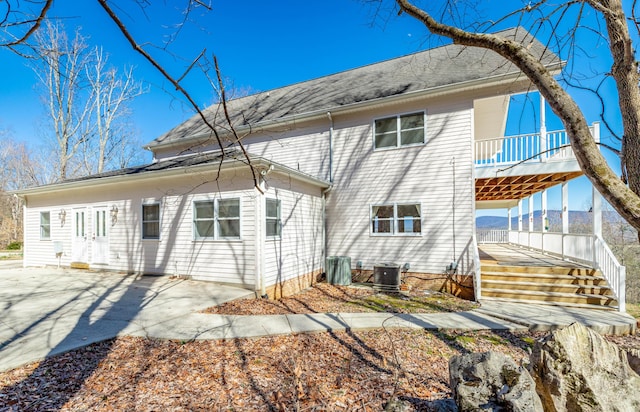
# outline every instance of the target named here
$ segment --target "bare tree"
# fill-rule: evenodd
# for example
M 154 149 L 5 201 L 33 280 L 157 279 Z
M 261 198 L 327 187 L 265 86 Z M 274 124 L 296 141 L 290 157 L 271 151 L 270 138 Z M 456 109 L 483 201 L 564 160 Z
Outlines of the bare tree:
M 44 31 L 37 32 L 36 37 L 37 43 L 35 49 L 38 60 L 34 60 L 34 70 L 43 86 L 45 103 L 51 125 L 57 158 L 57 180 L 63 180 L 77 172 L 78 164 L 73 162 L 82 145 L 87 142 L 92 132 L 88 119 L 91 113 L 93 102 L 87 98 L 82 98 L 81 93 L 87 90 L 83 72 L 88 62 L 85 39 L 76 30 L 74 39 L 69 41 L 63 27 L 59 25 L 47 23 L 44 27 Z
M 575 31 L 584 25 L 588 30 L 605 32 L 613 64 L 609 73 L 602 75 L 612 77 L 617 85 L 618 105 L 622 114 L 623 131 L 622 136 L 621 162 L 623 173 L 622 177 L 616 175 L 603 157 L 590 132 L 585 116 L 568 91 L 525 45 L 501 36 L 485 33 L 495 25 L 489 21 L 461 27 L 460 18 L 447 18 L 448 11 L 455 10 L 460 5 L 456 2 L 445 1 L 447 12 L 441 12 L 437 19 L 434 13 L 418 7 L 408 0 L 395 0 L 401 11 L 419 20 L 433 34 L 451 39 L 456 44 L 492 50 L 516 65 L 531 81 L 545 98 L 553 111 L 563 123 L 580 167 L 595 187 L 608 201 L 636 230 L 640 230 L 640 98 L 638 65 L 628 23 L 634 23 L 636 31 L 640 32 L 640 20 L 636 19 L 636 1 L 629 17 L 624 13 L 621 0 L 579 0 L 552 4 L 544 0 L 525 2 L 523 8 L 517 8 L 501 19 L 514 18 L 517 23 L 531 22 L 529 30 L 533 33 L 541 32 L 542 25 L 553 31 L 553 37 L 570 43 L 572 49 L 593 46 L 576 44 Z M 604 22 L 607 31 L 582 20 L 587 8 L 597 15 L 596 22 Z M 560 24 L 568 16 L 577 16 L 567 33 L 559 33 Z M 570 8 L 579 8 L 575 13 L 568 13 Z M 531 15 L 539 17 L 531 19 Z
M 133 127 L 128 127 L 129 103 L 136 97 L 145 92 L 143 85 L 134 79 L 132 66 L 122 73 L 108 65 L 108 57 L 99 47 L 89 50 L 84 39 L 77 30 L 74 37 L 70 42 L 61 24 L 45 23 L 43 31 L 38 31 L 35 37 L 37 41 L 34 64 L 34 69 L 44 87 L 45 94 L 44 99 L 53 135 L 54 147 L 57 158 L 53 163 L 58 165 L 54 180 L 63 180 L 69 177 L 103 172 L 107 169 L 128 166 L 130 161 L 135 158 L 134 151 L 129 149 L 135 141 Z
M 24 142 L 18 142 L 11 138 L 8 133 L 0 133 L 0 169 L 0 247 L 14 241 L 17 241 L 22 238 L 22 203 L 20 199 L 6 193 L 9 191 L 39 184 L 38 171 L 40 166 Z
M 93 58 L 90 64 L 86 66 L 86 76 L 90 85 L 91 95 L 93 103 L 90 124 L 95 127 L 94 136 L 84 145 L 85 165 L 88 173 L 102 173 L 110 163 L 114 168 L 127 166 L 134 153 L 128 149 L 133 138 L 132 129 L 128 125 L 126 121 L 129 114 L 128 103 L 136 97 L 144 93 L 145 89 L 140 82 L 136 82 L 133 75 L 133 67 L 124 70 L 123 75 L 119 74 L 116 68 L 107 66 L 108 58 L 100 47 L 93 50 Z

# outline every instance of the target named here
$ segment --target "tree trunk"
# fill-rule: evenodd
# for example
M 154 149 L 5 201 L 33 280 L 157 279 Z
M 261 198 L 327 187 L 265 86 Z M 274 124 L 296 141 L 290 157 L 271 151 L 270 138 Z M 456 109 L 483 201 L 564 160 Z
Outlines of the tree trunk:
M 624 118 L 627 111 L 634 113 L 625 121 L 634 125 L 628 129 L 632 136 L 626 136 L 627 130 L 625 125 L 625 147 L 624 160 L 631 179 L 636 179 L 630 188 L 616 175 L 606 162 L 592 136 L 583 113 L 575 102 L 539 60 L 522 44 L 496 35 L 473 33 L 437 22 L 431 15 L 413 5 L 407 0 L 396 0 L 402 10 L 422 22 L 431 33 L 451 38 L 455 44 L 491 49 L 516 65 L 531 81 L 545 98 L 556 115 L 561 119 L 569 137 L 571 145 L 581 169 L 594 186 L 605 198 L 636 230 L 640 231 L 640 164 L 640 158 L 638 144 L 638 110 L 640 106 L 640 92 L 638 92 L 638 75 L 635 69 L 636 62 L 631 63 L 633 56 L 625 20 L 620 21 L 620 15 L 624 17 L 619 0 L 601 0 L 602 4 L 612 8 L 603 12 L 607 19 L 607 26 L 616 42 L 612 42 L 611 48 L 615 58 L 618 53 L 626 58 L 613 67 L 619 70 L 620 81 L 615 76 L 619 89 L 625 88 L 624 92 L 620 93 L 621 107 Z

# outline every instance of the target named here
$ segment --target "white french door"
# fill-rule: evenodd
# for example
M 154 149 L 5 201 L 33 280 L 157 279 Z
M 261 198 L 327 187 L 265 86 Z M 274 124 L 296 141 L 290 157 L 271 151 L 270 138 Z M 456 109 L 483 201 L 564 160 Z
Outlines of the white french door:
M 109 252 L 109 240 L 107 216 L 108 216 L 107 209 L 106 207 L 95 207 L 92 214 L 93 220 L 92 253 L 92 263 L 99 264 L 108 264 Z
M 80 209 L 74 209 L 73 214 L 73 221 L 72 252 L 72 262 L 88 263 L 87 256 L 88 243 L 87 234 L 87 211 L 85 207 Z

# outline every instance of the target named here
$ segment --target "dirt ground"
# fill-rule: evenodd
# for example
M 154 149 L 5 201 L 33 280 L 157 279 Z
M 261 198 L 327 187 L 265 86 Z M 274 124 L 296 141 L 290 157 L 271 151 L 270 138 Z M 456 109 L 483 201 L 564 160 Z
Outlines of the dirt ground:
M 471 352 L 500 351 L 525 364 L 535 340 L 544 337 L 539 333 L 434 331 L 377 329 L 369 331 L 335 332 L 221 341 L 169 341 L 127 337 L 110 340 L 0 374 L 0 411 L 94 411 L 130 410 L 147 411 L 217 411 L 246 410 L 269 411 L 381 411 L 391 398 L 403 402 L 410 411 L 452 410 L 454 406 L 449 387 L 448 361 L 453 355 Z M 340 312 L 347 308 L 365 310 L 466 310 L 471 304 L 448 296 L 417 291 L 396 301 L 376 298 L 371 290 L 326 285 L 281 301 L 239 301 L 208 310 L 209 312 L 243 314 Z M 610 337 L 624 347 L 640 348 L 640 337 Z

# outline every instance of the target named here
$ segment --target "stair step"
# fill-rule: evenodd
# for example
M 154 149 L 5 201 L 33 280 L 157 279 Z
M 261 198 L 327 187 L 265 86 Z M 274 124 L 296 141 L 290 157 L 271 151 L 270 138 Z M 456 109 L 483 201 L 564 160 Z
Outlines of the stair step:
M 618 309 L 618 305 L 605 305 L 607 306 L 590 304 L 570 303 L 566 302 L 562 303 L 558 303 L 558 302 L 529 299 L 506 298 L 496 297 L 487 297 L 483 296 L 480 302 L 485 301 L 505 302 L 533 304 L 555 306 L 559 306 L 575 308 L 594 309 L 609 311 L 614 311 Z
M 545 283 L 539 282 L 502 280 L 482 279 L 482 290 L 495 289 L 518 291 L 523 290 L 535 291 L 568 293 L 607 296 L 614 295 L 609 286 L 586 285 L 560 282 L 551 282 Z
M 557 304 L 572 303 L 611 306 L 617 306 L 617 300 L 612 296 L 597 295 L 584 293 L 547 292 L 535 290 L 522 290 L 500 289 L 482 289 L 482 297 L 494 297 L 514 299 L 532 300 L 559 303 Z
M 481 264 L 481 268 L 482 272 L 492 272 L 527 273 L 552 274 L 578 276 L 600 276 L 599 271 L 595 269 L 584 267 L 572 267 L 550 266 L 518 266 L 508 265 L 486 264 Z
M 496 272 L 487 272 L 483 270 L 482 273 L 482 279 L 492 280 L 533 282 L 548 283 L 559 283 L 579 285 L 591 285 L 598 286 L 607 284 L 606 279 L 601 276 L 582 276 L 566 275 L 542 274 L 520 273 Z

